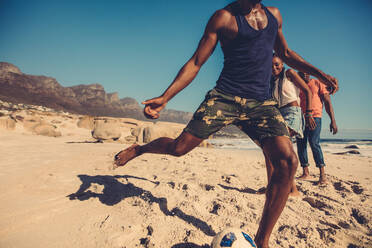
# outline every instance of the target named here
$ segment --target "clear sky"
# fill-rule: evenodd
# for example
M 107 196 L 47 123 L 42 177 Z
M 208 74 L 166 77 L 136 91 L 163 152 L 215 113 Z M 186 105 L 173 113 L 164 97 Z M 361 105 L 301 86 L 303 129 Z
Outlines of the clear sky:
M 12 63 L 28 74 L 45 75 L 56 78 L 61 85 L 66 86 L 81 84 L 101 83 L 108 92 L 118 92 L 121 98 L 128 96 L 140 101 L 160 95 L 172 81 L 180 68 L 192 55 L 203 32 L 206 23 L 215 10 L 223 7 L 233 1 L 219 0 L 192 0 L 184 1 L 159 0 L 153 1 L 105 0 L 0 0 L 0 61 Z M 290 47 L 311 63 L 339 79 L 340 91 L 332 97 L 339 129 L 372 129 L 372 113 L 371 109 L 372 89 L 371 85 L 372 73 L 371 59 L 372 55 L 372 0 L 314 0 L 310 1 L 300 0 L 262 0 L 265 5 L 278 7 L 282 14 L 284 33 Z M 214 86 L 222 68 L 223 57 L 220 45 L 216 50 L 192 84 L 178 95 L 168 104 L 167 108 L 193 112 L 201 102 L 206 92 Z M 324 124 L 330 123 L 327 116 Z

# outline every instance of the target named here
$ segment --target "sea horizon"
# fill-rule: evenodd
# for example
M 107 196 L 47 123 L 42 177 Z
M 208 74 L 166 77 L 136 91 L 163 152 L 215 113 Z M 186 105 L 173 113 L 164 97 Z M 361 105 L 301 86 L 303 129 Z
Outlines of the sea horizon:
M 350 136 L 346 135 L 340 136 L 336 135 L 332 137 L 333 136 L 327 136 L 320 139 L 320 144 L 322 148 L 324 153 L 329 153 L 333 154 L 349 152 L 349 151 L 354 150 L 358 151 L 361 154 L 356 154 L 357 156 L 372 157 L 372 138 L 357 138 L 364 136 L 361 132 L 359 136 Z M 221 149 L 228 149 L 251 150 L 259 150 L 260 148 L 248 137 L 240 137 L 236 138 L 224 137 L 219 137 L 207 140 L 216 148 Z M 310 146 L 308 150 L 310 152 Z M 293 146 L 296 148 L 296 145 Z
M 321 139 L 338 140 L 338 139 L 343 140 L 363 140 L 368 141 L 372 140 L 372 130 L 370 129 L 339 129 L 338 134 L 334 135 L 330 133 L 329 129 L 322 129 L 321 134 Z

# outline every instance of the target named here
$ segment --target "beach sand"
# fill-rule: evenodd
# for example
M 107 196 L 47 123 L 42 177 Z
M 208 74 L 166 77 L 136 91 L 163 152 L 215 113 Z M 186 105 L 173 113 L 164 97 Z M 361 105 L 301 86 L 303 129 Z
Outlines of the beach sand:
M 64 125 L 70 134 L 55 138 L 33 135 L 17 127 L 14 131 L 0 130 L 0 248 L 50 247 L 118 247 L 195 248 L 208 247 L 216 233 L 229 226 L 237 227 L 254 236 L 258 226 L 265 199 L 264 195 L 257 194 L 257 190 L 266 185 L 266 173 L 262 152 L 253 150 L 224 150 L 212 148 L 197 148 L 181 158 L 164 155 L 146 154 L 131 161 L 124 167 L 113 170 L 113 156 L 129 144 L 105 143 L 91 143 L 90 130 L 79 128 L 72 129 L 72 125 Z M 355 155 L 339 155 L 325 154 L 329 184 L 321 187 L 315 185 L 316 179 L 308 181 L 296 181 L 303 196 L 295 198 L 290 198 L 273 232 L 270 243 L 271 247 L 335 247 L 372 247 L 372 204 L 371 199 L 372 159 Z M 319 174 L 313 163 L 309 170 L 315 177 Z M 297 177 L 302 173 L 299 167 Z

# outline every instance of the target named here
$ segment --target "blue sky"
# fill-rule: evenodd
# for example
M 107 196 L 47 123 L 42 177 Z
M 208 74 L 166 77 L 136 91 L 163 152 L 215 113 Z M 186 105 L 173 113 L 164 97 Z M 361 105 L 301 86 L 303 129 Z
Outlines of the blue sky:
M 81 84 L 101 83 L 108 92 L 118 92 L 121 98 L 128 96 L 140 101 L 160 95 L 172 81 L 180 68 L 193 53 L 202 34 L 206 23 L 215 10 L 220 8 L 233 1 L 219 0 L 196 0 L 180 1 L 160 0 L 154 1 L 100 0 L 0 0 L 0 60 L 14 64 L 27 74 L 46 75 L 56 78 L 61 85 L 66 86 Z M 290 47 L 311 63 L 339 79 L 340 90 L 332 99 L 334 104 L 338 126 L 342 129 L 372 129 L 371 92 L 372 67 L 370 62 L 372 57 L 372 0 L 328 0 L 299 1 L 287 0 L 263 0 L 264 5 L 278 7 L 282 13 L 284 33 Z M 214 86 L 222 68 L 223 56 L 219 45 L 216 50 L 192 84 L 178 95 L 168 104 L 169 108 L 193 112 L 201 102 L 206 92 Z M 328 125 L 329 119 L 325 117 L 324 126 Z

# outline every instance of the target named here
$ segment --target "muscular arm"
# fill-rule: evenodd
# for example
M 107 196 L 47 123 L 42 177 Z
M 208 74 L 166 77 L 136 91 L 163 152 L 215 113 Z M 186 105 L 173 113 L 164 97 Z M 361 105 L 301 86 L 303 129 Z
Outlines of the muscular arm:
M 330 130 L 333 134 L 335 134 L 339 131 L 338 130 L 335 118 L 333 106 L 331 100 L 331 98 L 329 94 L 325 94 L 321 96 L 324 103 L 326 111 L 330 118 L 331 119 Z
M 306 83 L 294 70 L 290 69 L 289 68 L 286 72 L 286 75 L 288 79 L 292 82 L 305 93 L 307 99 L 306 104 L 307 102 L 307 107 L 306 105 L 307 110 L 311 110 L 312 108 L 312 93 L 310 89 Z
M 146 104 L 144 111 L 145 115 L 150 118 L 155 118 L 155 119 L 159 117 L 159 113 L 172 98 L 191 83 L 198 73 L 203 64 L 205 63 L 213 52 L 218 42 L 218 32 L 220 28 L 224 25 L 229 14 L 226 10 L 218 10 L 210 19 L 207 25 L 204 33 L 194 54 L 180 70 L 177 75 L 173 81 L 170 85 L 160 97 L 154 98 L 143 102 L 143 104 Z
M 305 93 L 307 101 L 306 110 L 312 110 L 312 93 L 309 87 L 306 83 L 297 73 L 297 72 L 291 69 L 287 69 L 286 74 L 287 78 L 292 82 Z M 312 131 L 316 126 L 316 125 L 315 121 L 312 116 L 312 112 L 310 112 L 305 114 L 306 126 L 308 126 Z
M 274 47 L 275 51 L 282 60 L 288 65 L 293 68 L 303 72 L 307 73 L 316 77 L 324 84 L 333 88 L 333 94 L 338 90 L 338 83 L 337 79 L 325 73 L 311 64 L 306 61 L 299 55 L 294 51 L 290 49 L 283 34 L 282 29 L 282 23 L 283 23 L 281 15 L 277 8 L 269 7 L 270 12 L 275 16 L 278 22 L 279 27 L 278 28 L 278 32 Z

